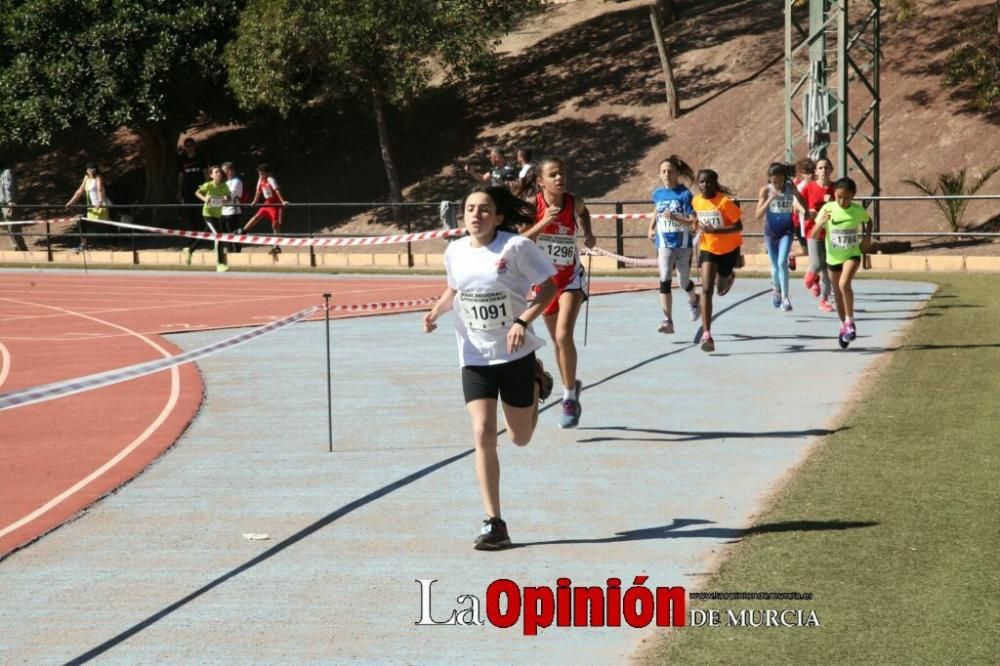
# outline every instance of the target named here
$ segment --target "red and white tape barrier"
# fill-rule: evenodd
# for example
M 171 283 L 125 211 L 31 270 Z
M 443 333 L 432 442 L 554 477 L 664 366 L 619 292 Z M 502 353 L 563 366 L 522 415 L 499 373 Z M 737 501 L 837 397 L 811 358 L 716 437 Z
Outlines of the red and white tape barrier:
M 312 306 L 282 319 L 212 344 L 171 357 L 167 357 L 122 368 L 73 379 L 0 394 L 0 410 L 31 405 L 107 386 L 148 375 L 189 362 L 195 361 L 218 352 L 244 343 L 267 334 L 288 325 L 302 320 L 321 310 L 323 306 Z
M 114 221 L 88 219 L 87 221 L 123 228 L 152 233 L 189 238 L 195 238 L 213 241 L 242 243 L 243 244 L 294 247 L 315 247 L 360 246 L 394 244 L 431 240 L 465 235 L 465 229 L 453 229 L 392 235 L 349 238 L 297 238 L 278 236 L 264 236 L 245 234 L 199 232 L 160 228 Z
M 591 249 L 581 248 L 581 255 L 585 256 L 589 254 L 596 256 L 602 256 L 612 258 L 628 265 L 646 267 L 654 267 L 659 265 L 657 259 L 647 259 L 628 257 L 609 252 L 596 247 Z
M 613 214 L 591 214 L 591 220 L 608 220 L 615 219 L 630 220 L 649 219 L 655 216 L 651 213 L 626 214 L 617 213 Z
M 439 298 L 423 298 L 407 300 L 379 302 L 355 305 L 330 305 L 328 309 L 331 312 L 348 312 L 371 311 L 408 308 L 425 306 L 434 304 Z
M 46 219 L 0 221 L 0 226 L 27 225 L 31 225 L 49 223 L 54 224 L 70 222 L 75 222 L 80 219 L 80 216 L 69 216 L 71 217 L 66 217 Z M 90 221 L 97 221 L 95 220 L 87 220 Z

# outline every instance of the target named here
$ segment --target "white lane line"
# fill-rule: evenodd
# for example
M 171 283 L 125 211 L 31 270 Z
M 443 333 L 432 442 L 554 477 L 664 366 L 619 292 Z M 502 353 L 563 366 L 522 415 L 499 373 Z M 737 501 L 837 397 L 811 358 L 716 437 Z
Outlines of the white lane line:
M 179 367 L 170 368 L 171 386 L 169 396 L 159 414 L 142 433 L 101 466 L 67 489 L 30 513 L 0 530 L 0 538 L 11 532 L 30 523 L 48 512 L 74 495 L 117 465 L 148 439 L 165 421 L 176 406 L 180 393 Z M 4 298 L 0 300 L 56 310 L 84 318 L 125 332 L 139 339 L 166 357 L 172 356 L 171 352 L 167 350 L 154 341 L 137 332 L 122 326 L 87 315 L 51 306 Z

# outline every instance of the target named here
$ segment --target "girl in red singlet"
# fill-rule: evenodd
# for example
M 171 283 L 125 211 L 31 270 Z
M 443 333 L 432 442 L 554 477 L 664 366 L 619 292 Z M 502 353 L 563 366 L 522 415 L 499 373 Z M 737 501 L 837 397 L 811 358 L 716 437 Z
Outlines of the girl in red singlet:
M 582 304 L 588 297 L 584 289 L 584 271 L 578 255 L 576 238 L 578 226 L 583 231 L 585 247 L 592 248 L 597 244 L 590 223 L 590 215 L 583 200 L 567 191 L 564 162 L 557 158 L 545 158 L 537 164 L 537 184 L 539 191 L 535 198 L 536 211 L 535 224 L 522 233 L 532 239 L 552 262 L 557 272 L 553 279 L 559 291 L 557 297 L 542 313 L 554 345 L 557 360 L 564 387 L 560 428 L 572 428 L 578 425 L 582 409 L 580 402 L 582 383 L 577 378 L 577 352 L 574 339 L 574 328 Z

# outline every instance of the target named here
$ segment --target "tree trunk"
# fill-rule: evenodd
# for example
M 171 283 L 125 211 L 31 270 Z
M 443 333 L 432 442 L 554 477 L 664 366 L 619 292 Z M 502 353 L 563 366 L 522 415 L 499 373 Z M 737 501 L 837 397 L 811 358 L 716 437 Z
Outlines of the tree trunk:
M 649 5 L 650 18 L 664 74 L 669 118 L 676 119 L 680 114 L 680 108 L 676 90 L 674 78 L 666 47 L 662 35 L 660 27 L 660 19 L 657 5 Z
M 402 197 L 398 174 L 392 153 L 391 140 L 386 114 L 385 101 L 382 93 L 376 86 L 372 86 L 372 99 L 381 153 L 389 187 L 389 197 L 391 202 L 396 203 L 402 202 Z M 393 217 L 397 225 L 401 225 L 403 219 L 401 207 L 393 206 Z
M 146 126 L 135 130 L 140 138 L 145 166 L 145 203 L 164 203 L 173 201 L 176 194 L 176 146 L 179 132 L 165 131 L 159 126 Z

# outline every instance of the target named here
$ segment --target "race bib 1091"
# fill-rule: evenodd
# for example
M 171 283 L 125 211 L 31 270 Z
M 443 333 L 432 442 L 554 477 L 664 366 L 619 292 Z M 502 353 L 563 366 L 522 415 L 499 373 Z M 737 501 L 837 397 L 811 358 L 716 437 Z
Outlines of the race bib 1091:
M 488 331 L 507 327 L 515 317 L 512 311 L 509 293 L 505 290 L 461 292 L 459 298 L 462 318 L 467 328 L 473 330 Z

